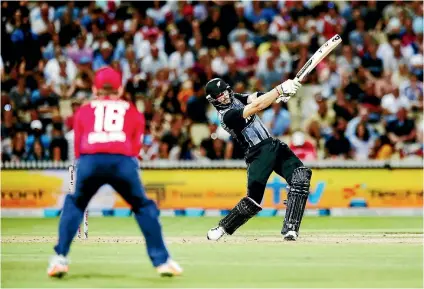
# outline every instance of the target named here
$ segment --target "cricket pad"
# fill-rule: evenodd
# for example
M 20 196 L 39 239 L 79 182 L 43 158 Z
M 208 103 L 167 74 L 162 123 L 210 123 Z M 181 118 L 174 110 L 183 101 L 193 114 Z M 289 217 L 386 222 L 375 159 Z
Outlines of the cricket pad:
M 290 187 L 288 194 L 287 207 L 284 222 L 283 228 L 281 233 L 285 234 L 289 231 L 294 231 L 298 232 L 303 216 L 305 210 L 306 204 L 309 195 L 310 179 L 311 181 L 312 171 L 305 167 L 299 167 L 294 171 Z
M 227 234 L 232 235 L 237 229 L 262 210 L 261 206 L 255 202 L 255 201 L 248 197 L 243 197 L 240 201 L 230 212 L 230 213 L 219 222 L 219 226 L 223 227 Z

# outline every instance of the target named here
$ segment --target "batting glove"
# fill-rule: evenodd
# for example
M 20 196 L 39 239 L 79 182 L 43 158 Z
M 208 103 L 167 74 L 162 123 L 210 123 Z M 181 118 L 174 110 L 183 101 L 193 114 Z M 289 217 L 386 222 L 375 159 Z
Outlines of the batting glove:
M 290 79 L 276 87 L 277 93 L 278 91 L 279 96 L 276 101 L 278 103 L 282 101 L 283 102 L 288 102 L 290 98 L 296 94 L 298 90 L 302 85 L 297 79 L 292 80 Z

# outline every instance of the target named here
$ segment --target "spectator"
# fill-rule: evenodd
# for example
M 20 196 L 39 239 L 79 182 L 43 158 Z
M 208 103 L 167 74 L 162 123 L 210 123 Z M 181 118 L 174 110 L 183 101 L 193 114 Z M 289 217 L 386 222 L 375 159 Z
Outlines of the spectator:
M 12 103 L 13 108 L 18 111 L 21 110 L 25 111 L 29 109 L 30 99 L 30 91 L 26 86 L 26 78 L 23 76 L 19 76 L 17 81 L 17 85 L 11 89 L 9 96 Z
M 349 41 L 353 48 L 355 52 L 359 52 L 363 50 L 364 44 L 364 40 L 366 32 L 365 29 L 365 23 L 363 19 L 360 18 L 355 21 L 355 28 L 349 35 Z
M 196 123 L 205 123 L 207 122 L 206 111 L 208 104 L 204 90 L 203 86 L 200 83 L 196 82 L 193 86 L 194 94 L 188 99 L 187 104 L 187 115 L 189 119 Z
M 66 161 L 68 158 L 68 143 L 64 136 L 63 131 L 63 127 L 62 123 L 54 123 L 52 133 L 52 139 L 50 145 L 50 154 L 53 161 Z
M 414 33 L 417 34 L 423 34 L 424 30 L 423 26 L 424 26 L 423 8 L 423 4 L 421 2 L 420 5 L 417 5 L 414 12 L 415 14 L 415 16 L 412 24 Z
M 235 56 L 236 60 L 240 60 L 242 59 L 246 56 L 245 49 L 250 37 L 247 30 L 245 29 L 236 29 L 238 30 L 232 32 L 229 36 L 229 41 L 231 44 L 231 51 L 234 56 Z
M 353 150 L 353 155 L 354 159 L 359 160 L 364 160 L 368 159 L 370 152 L 374 145 L 375 139 L 371 137 L 364 123 L 360 123 L 356 128 L 355 135 L 351 136 L 349 140 Z
M 288 30 L 288 26 L 287 21 L 290 17 L 288 8 L 286 6 L 282 6 L 280 9 L 279 14 L 274 17 L 273 20 L 270 25 L 269 30 L 269 34 L 277 36 L 278 39 L 285 38 L 286 34 L 289 38 L 291 36 L 290 35 L 287 30 Z
M 194 65 L 194 57 L 192 52 L 188 50 L 187 50 L 185 42 L 181 40 L 179 40 L 176 45 L 176 51 L 171 54 L 169 58 L 169 64 L 170 68 L 174 70 L 174 72 L 179 79 L 181 80 L 185 80 L 187 75 L 186 74 L 186 70 L 190 68 Z
M 262 119 L 266 127 L 269 129 L 273 136 L 278 137 L 282 136 L 289 132 L 291 120 L 290 118 L 290 114 L 287 109 L 282 108 L 281 104 L 274 102 L 271 108 L 265 110 L 262 116 Z
M 43 59 L 47 60 L 47 61 L 54 58 L 55 56 L 55 48 L 60 47 L 60 44 L 59 37 L 58 33 L 53 33 L 51 37 L 52 38 L 44 48 L 42 51 L 42 55 Z
M 335 112 L 331 107 L 329 110 L 327 100 L 322 97 L 321 94 L 316 94 L 315 97 L 317 109 L 316 113 L 312 113 L 310 118 L 306 122 L 306 130 L 312 137 L 318 141 L 322 137 L 326 138 L 330 137 L 332 128 L 332 124 L 334 123 L 335 119 Z
M 81 59 L 87 60 L 91 62 L 93 58 L 93 52 L 92 48 L 86 46 L 86 36 L 82 34 L 79 34 L 76 38 L 76 40 L 74 44 L 67 48 L 67 56 L 71 59 L 77 64 L 81 62 Z
M 161 141 L 163 143 L 167 143 L 168 153 L 169 155 L 170 150 L 175 146 L 182 143 L 186 138 L 186 136 L 184 132 L 183 131 L 183 118 L 180 116 L 175 116 L 171 122 L 170 129 L 169 131 L 165 132 Z M 160 153 L 163 148 L 162 144 L 159 149 Z
M 379 118 L 379 114 L 381 113 L 381 98 L 376 95 L 376 90 L 375 86 L 376 86 L 375 82 L 370 81 L 365 84 L 365 86 L 364 93 L 360 101 L 363 106 L 368 108 L 369 112 L 371 113 L 370 118 L 370 120 L 375 120 Z
M 133 63 L 130 64 L 130 72 L 129 79 L 127 79 L 126 90 L 126 92 L 134 96 L 138 96 L 142 93 L 146 91 L 146 85 L 147 75 L 143 72 L 140 69 L 137 64 L 133 62 Z M 158 71 L 157 76 L 157 80 L 159 83 L 159 79 L 168 78 L 166 69 Z
M 235 3 L 235 14 L 236 12 L 235 18 L 236 18 L 234 22 L 235 22 L 235 28 L 238 29 L 244 29 L 253 30 L 253 26 L 251 22 L 245 16 L 245 11 L 243 3 L 239 2 Z
M 381 59 L 377 57 L 377 46 L 375 43 L 371 43 L 368 48 L 368 52 L 366 53 L 362 59 L 361 65 L 370 72 L 373 76 L 378 78 L 382 76 L 383 72 L 383 63 Z
M 225 30 L 224 26 L 226 22 L 221 20 L 221 8 L 217 6 L 213 6 L 211 10 L 210 14 L 206 20 L 200 25 L 201 34 L 205 36 L 205 43 L 207 47 L 215 48 L 221 46 L 221 45 L 226 46 L 227 39 L 227 35 L 225 35 Z
M 137 60 L 141 60 L 145 57 L 150 54 L 151 48 L 152 45 L 156 45 L 156 46 L 161 52 L 163 49 L 163 45 L 162 45 L 160 40 L 159 39 L 159 31 L 157 28 L 151 27 L 152 28 L 147 28 L 147 29 L 144 33 L 144 39 L 140 41 L 136 41 L 136 38 L 134 38 L 134 47 L 136 54 Z
M 351 32 L 353 32 L 356 28 L 357 21 L 362 18 L 361 14 L 360 7 L 354 7 L 347 5 L 345 7 L 348 12 L 349 15 L 346 15 L 349 20 L 346 24 L 342 37 L 347 43 L 353 46 L 354 46 L 354 43 L 351 43 L 350 40 Z M 355 40 L 356 38 L 357 34 L 351 34 L 354 35 Z M 356 54 L 356 47 L 353 47 Z M 361 35 L 365 34 L 363 31 Z
M 63 15 L 64 13 L 69 12 L 72 18 L 72 20 L 76 20 L 79 16 L 80 12 L 80 9 L 77 7 L 75 7 L 75 2 L 73 1 L 68 1 L 66 4 L 58 8 L 57 9 L 54 14 L 54 18 L 56 19 L 60 19 Z
M 380 20 L 382 18 L 382 14 L 381 10 L 378 9 L 377 5 L 377 1 L 373 0 L 374 1 L 368 1 L 367 6 L 367 11 L 364 18 L 366 25 L 367 30 L 370 30 L 375 28 L 377 24 Z
M 405 82 L 409 79 L 408 68 L 406 64 L 407 63 L 399 63 L 398 69 L 393 72 L 391 77 L 391 81 L 392 85 L 399 87 L 400 87 L 400 84 Z
M 280 83 L 281 83 L 283 78 L 281 73 L 275 68 L 274 63 L 277 59 L 273 56 L 271 55 L 267 58 L 266 62 L 266 66 L 261 69 L 261 67 L 259 67 L 256 73 L 256 77 L 260 80 L 264 86 L 265 90 L 268 91 Z
M 48 148 L 50 144 L 50 140 L 49 136 L 44 133 L 43 130 L 43 125 L 41 121 L 39 120 L 33 120 L 30 125 L 30 131 L 25 143 L 26 149 L 26 151 L 30 151 L 34 144 L 34 142 L 38 140 L 42 145 L 44 149 Z
M 352 47 L 348 45 L 343 45 L 342 55 L 337 58 L 337 67 L 339 68 L 339 72 L 343 74 L 344 73 L 352 74 L 361 64 L 361 61 L 359 57 L 353 55 L 352 48 Z
M 13 112 L 12 107 L 12 106 L 8 97 L 6 94 L 2 94 L 2 103 L 1 124 L 1 137 L 8 138 L 6 137 L 11 137 L 16 131 L 16 117 Z
M 40 2 L 41 5 L 39 5 L 32 9 L 30 15 L 31 31 L 37 35 L 42 38 L 48 38 L 50 34 L 54 31 L 53 19 L 54 15 L 54 7 L 49 7 L 47 3 Z
M 153 7 L 148 8 L 146 11 L 146 15 L 150 17 L 154 20 L 157 25 L 159 25 L 163 23 L 165 19 L 165 15 L 169 12 L 170 12 L 170 5 L 162 1 L 155 0 L 154 2 L 153 0 Z
M 79 24 L 79 23 L 72 20 L 72 12 L 73 11 L 69 10 L 63 14 L 60 24 L 59 38 L 60 44 L 63 48 L 64 47 L 70 44 L 72 39 L 74 39 L 81 31 Z
M 180 146 L 175 146 L 170 152 L 170 154 L 169 159 L 174 160 L 192 160 L 197 159 L 193 151 L 194 147 L 193 143 L 191 139 L 192 138 L 188 138 L 183 141 Z
M 230 58 L 227 62 L 228 66 L 228 72 L 223 76 L 223 80 L 227 83 L 232 87 L 234 87 L 237 83 L 241 83 L 246 84 L 247 80 L 246 75 L 242 72 L 238 70 L 237 65 L 235 59 Z
M 400 95 L 399 88 L 395 86 L 392 86 L 391 91 L 391 93 L 384 95 L 381 101 L 381 106 L 383 109 L 383 113 L 387 115 L 396 115 L 399 110 L 399 109 L 403 107 L 408 109 L 410 108 L 410 104 L 409 100 L 406 96 L 402 95 L 403 96 Z
M 91 63 L 89 58 L 81 58 L 78 67 L 78 72 L 75 79 L 72 84 L 67 93 L 66 97 L 73 97 L 81 99 L 87 99 L 91 97 L 92 92 L 91 90 L 93 82 L 94 74 L 91 68 Z
M 158 47 L 156 45 L 152 45 L 151 48 L 150 54 L 143 58 L 142 63 L 141 61 L 141 66 L 144 72 L 151 77 L 154 77 L 158 71 L 167 67 L 168 65 L 168 60 L 166 55 L 163 51 L 159 51 Z
M 400 85 L 400 93 L 406 96 L 409 100 L 413 108 L 420 109 L 422 110 L 423 106 L 423 83 L 417 79 L 415 75 L 411 73 L 408 80 L 404 82 Z
M 103 42 L 101 45 L 100 49 L 100 53 L 95 56 L 94 55 L 93 66 L 93 70 L 96 71 L 102 67 L 105 66 L 110 65 L 112 61 L 113 55 L 112 56 L 113 49 L 110 43 L 108 42 Z
M 368 109 L 362 106 L 359 109 L 359 115 L 348 122 L 346 130 L 345 135 L 348 139 L 352 138 L 355 134 L 357 129 L 357 126 L 361 123 L 365 124 L 365 126 L 367 130 L 369 135 L 373 137 L 377 136 L 372 127 L 369 123 L 369 113 Z
M 337 65 L 335 57 L 331 56 L 329 57 L 328 72 L 326 70 L 327 77 L 325 77 L 325 81 L 323 78 L 323 89 L 322 94 L 327 98 L 333 98 L 335 94 L 336 89 L 340 87 L 341 85 L 341 75 L 337 70 Z
M 406 46 L 412 43 L 416 40 L 416 35 L 414 31 L 413 30 L 413 23 L 411 18 L 406 18 L 404 24 L 404 28 L 400 35 L 401 39 L 402 46 Z
M 40 118 L 44 125 L 46 125 L 51 122 L 51 118 L 53 113 L 59 110 L 59 100 L 57 96 L 51 90 L 49 86 L 45 84 L 41 84 L 41 87 L 39 93 L 40 97 L 33 102 L 33 107 L 37 112 Z
M 71 105 L 72 111 L 72 115 L 68 116 L 65 121 L 65 126 L 67 131 L 69 131 L 73 130 L 74 116 L 77 111 L 82 104 L 82 102 L 81 100 L 76 98 L 72 100 Z
M 239 61 L 237 63 L 241 70 L 249 77 L 251 77 L 256 69 L 256 66 L 259 60 L 255 47 L 253 42 L 248 42 L 245 46 L 245 57 Z
M 176 22 L 177 29 L 184 38 L 185 41 L 187 42 L 192 38 L 193 34 L 192 22 L 194 21 L 194 10 L 193 6 L 186 4 L 182 7 L 182 12 L 183 18 Z
M 394 148 L 393 145 L 390 140 L 386 135 L 383 135 L 377 139 L 376 140 L 372 149 L 371 150 L 369 157 L 372 159 L 381 160 L 387 160 L 391 158 L 394 152 Z
M 403 55 L 401 48 L 401 42 L 399 38 L 390 35 L 390 43 L 385 45 L 380 45 L 380 46 L 377 52 L 377 55 L 383 62 L 384 71 L 389 73 L 398 70 L 400 64 L 407 62 Z
M 418 53 L 414 54 L 409 60 L 409 62 L 411 69 L 411 73 L 414 74 L 421 82 L 423 79 L 424 57 L 423 55 L 424 53 L 423 49 L 423 45 L 421 42 L 418 46 Z
M 209 133 L 210 137 L 203 139 L 200 144 L 200 155 L 205 158 L 208 159 L 212 159 L 214 158 L 213 149 L 213 140 L 217 138 L 218 137 L 217 133 L 218 125 L 215 123 L 209 123 L 208 125 Z M 228 151 L 227 154 L 229 154 Z
M 161 141 L 159 144 L 159 148 L 158 157 L 157 159 L 161 160 L 165 160 L 169 159 L 169 154 L 170 150 L 169 145 L 166 141 L 162 140 Z
M 11 161 L 22 161 L 24 160 L 26 156 L 25 143 L 25 136 L 23 132 L 18 132 L 14 135 L 12 143 L 12 152 Z
M 48 82 L 54 79 L 60 74 L 60 70 L 59 59 L 63 59 L 62 50 L 60 47 L 55 47 L 55 57 L 49 60 L 46 64 L 44 68 L 44 75 L 45 77 L 47 82 Z M 65 58 L 66 60 L 66 75 L 71 79 L 75 79 L 75 77 L 77 73 L 77 68 L 73 61 L 69 58 Z
M 221 77 L 227 73 L 228 73 L 228 62 L 229 58 L 227 53 L 227 49 L 223 46 L 219 46 L 221 47 L 218 47 L 218 53 L 216 57 L 212 60 L 211 65 L 212 71 L 220 77 Z
M 356 114 L 355 104 L 353 100 L 347 99 L 348 95 L 345 95 L 342 89 L 337 89 L 336 92 L 336 100 L 333 105 L 333 109 L 336 115 L 336 117 L 340 117 L 346 120 L 346 121 L 350 121 Z
M 203 37 L 200 32 L 197 32 L 195 33 L 193 38 L 189 40 L 190 48 L 193 54 L 199 56 L 201 50 L 204 46 L 203 41 Z
M 156 139 L 156 138 L 151 135 L 145 135 L 142 148 L 140 152 L 140 156 L 141 160 L 146 161 L 154 160 L 158 157 L 159 151 L 159 143 Z
M 176 93 L 174 88 L 170 86 L 166 91 L 160 106 L 163 110 L 166 113 L 173 114 L 173 115 L 177 114 L 181 114 L 181 109 L 179 101 L 178 101 Z
M 263 8 L 265 2 L 255 1 L 251 1 L 245 8 L 245 18 L 253 24 L 255 24 L 263 20 L 267 20 L 272 19 L 272 15 L 267 15 L 267 10 L 266 12 Z
M 123 57 L 120 61 L 120 69 L 122 72 L 122 80 L 123 84 L 126 84 L 129 79 L 130 79 L 132 74 L 131 71 L 131 66 L 135 64 L 137 67 L 137 63 L 133 46 L 131 45 L 130 45 L 126 48 L 125 53 L 125 57 Z
M 289 146 L 290 148 L 299 159 L 303 161 L 310 161 L 317 160 L 317 153 L 316 148 L 313 142 L 305 139 L 305 134 L 302 132 L 298 131 L 294 133 L 293 133 Z
M 33 143 L 32 147 L 29 152 L 26 158 L 26 160 L 31 161 L 44 161 L 49 160 L 48 156 L 40 140 L 38 139 L 36 139 Z
M 1 154 L 0 161 L 4 162 L 9 161 L 11 161 L 12 151 L 12 139 L 9 137 L 5 137 L 2 133 L 1 140 Z
M 67 61 L 65 57 L 62 56 L 58 58 L 59 69 L 59 73 L 56 75 L 52 75 L 48 83 L 51 87 L 54 93 L 60 97 L 61 98 L 69 98 L 72 94 L 74 90 L 72 89 L 72 85 L 74 81 L 76 75 L 68 75 L 67 71 Z
M 396 112 L 396 119 L 388 123 L 386 130 L 387 130 L 390 141 L 396 144 L 403 143 L 413 143 L 416 139 L 416 133 L 415 124 L 412 119 L 407 118 L 407 112 L 406 108 L 402 107 Z
M 206 140 L 202 141 L 201 146 L 201 155 L 211 160 L 223 160 L 225 157 L 225 151 L 226 149 L 224 141 L 221 139 L 216 137 L 214 138 L 209 139 L 211 140 Z
M 325 146 L 325 154 L 326 158 L 338 158 L 347 159 L 351 157 L 352 153 L 351 149 L 351 145 L 348 139 L 344 136 L 346 127 L 346 121 L 340 117 L 333 125 L 333 135 L 326 141 Z

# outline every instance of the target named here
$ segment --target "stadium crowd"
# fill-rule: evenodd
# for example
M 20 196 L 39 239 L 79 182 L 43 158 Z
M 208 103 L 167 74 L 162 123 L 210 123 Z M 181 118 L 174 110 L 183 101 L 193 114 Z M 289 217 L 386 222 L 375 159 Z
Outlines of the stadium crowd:
M 83 102 L 91 97 L 91 87 L 94 72 L 106 64 L 120 71 L 126 88 L 125 97 L 144 111 L 147 128 L 140 160 L 163 159 L 184 160 L 244 158 L 242 153 L 220 126 L 216 113 L 206 102 L 204 86 L 209 79 L 220 76 L 238 92 L 266 91 L 294 75 L 324 42 L 335 34 L 342 35 L 343 43 L 308 76 L 298 94 L 286 104 L 274 104 L 260 116 L 275 136 L 287 142 L 303 161 L 336 158 L 361 160 L 423 157 L 423 5 L 421 1 L 407 2 L 359 1 L 333 2 L 311 1 L 240 1 L 214 1 L 122 2 L 118 1 L 64 2 L 2 1 L 1 82 L 1 160 L 67 160 L 72 158 L 73 136 L 73 114 Z

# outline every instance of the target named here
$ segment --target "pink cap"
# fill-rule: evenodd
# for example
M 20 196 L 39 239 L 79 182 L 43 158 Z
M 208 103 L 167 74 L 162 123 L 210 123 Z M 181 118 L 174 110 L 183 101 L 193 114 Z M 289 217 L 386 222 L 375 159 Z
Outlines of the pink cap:
M 112 88 L 116 90 L 120 88 L 122 85 L 122 77 L 120 73 L 112 68 L 108 66 L 101 68 L 96 72 L 94 80 L 94 86 L 98 89 L 103 89 L 105 85 L 109 85 Z
M 152 37 L 150 36 L 157 37 L 159 34 L 159 30 L 157 28 L 153 27 L 154 28 L 149 28 L 145 33 L 145 37 Z

